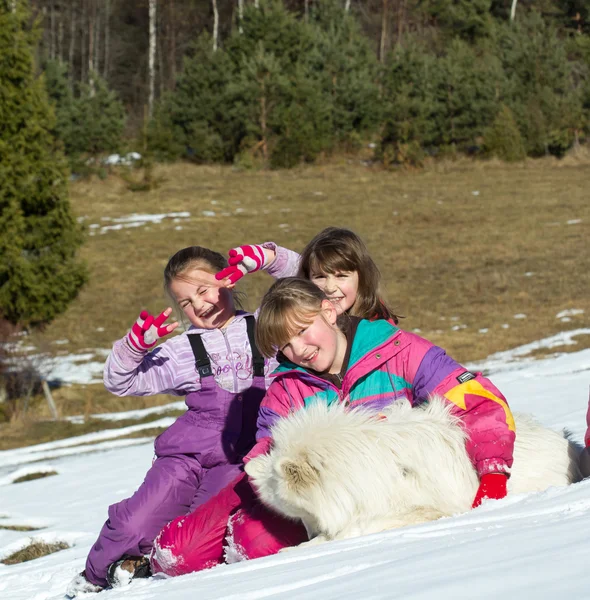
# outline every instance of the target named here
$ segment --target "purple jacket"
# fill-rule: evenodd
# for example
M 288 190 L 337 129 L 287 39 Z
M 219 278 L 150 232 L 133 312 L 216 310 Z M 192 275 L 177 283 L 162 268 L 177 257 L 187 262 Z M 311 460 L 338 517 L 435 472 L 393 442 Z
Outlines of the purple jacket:
M 242 457 L 249 448 L 239 451 L 243 430 L 251 428 L 253 437 L 258 406 L 270 381 L 267 377 L 277 365 L 275 358 L 265 361 L 264 377 L 253 377 L 251 351 L 246 326 L 246 313 L 241 310 L 225 329 L 203 330 L 192 327 L 185 333 L 166 341 L 151 352 L 140 354 L 128 345 L 125 338 L 116 342 L 105 366 L 104 377 L 106 389 L 118 395 L 150 395 L 160 393 L 186 395 L 187 411 L 167 430 L 155 440 L 156 457 L 142 484 L 133 496 L 109 507 L 108 518 L 88 556 L 86 564 L 86 578 L 96 585 L 105 586 L 108 566 L 125 555 L 138 556 L 149 553 L 154 539 L 165 524 L 177 517 L 191 512 L 238 476 L 242 468 Z M 293 275 L 298 267 L 298 254 L 272 245 L 278 254 L 267 272 L 274 277 Z M 213 376 L 200 381 L 188 336 L 199 333 L 211 362 Z

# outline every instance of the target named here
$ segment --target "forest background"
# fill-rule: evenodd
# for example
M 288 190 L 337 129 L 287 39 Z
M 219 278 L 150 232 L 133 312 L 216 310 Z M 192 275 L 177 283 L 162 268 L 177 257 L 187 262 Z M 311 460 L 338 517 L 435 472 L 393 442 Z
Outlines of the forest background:
M 223 252 L 239 244 L 270 239 L 298 251 L 324 226 L 349 226 L 362 236 L 383 273 L 383 292 L 397 312 L 404 315 L 403 326 L 434 341 L 463 363 L 561 332 L 564 327 L 582 330 L 590 313 L 590 255 L 587 242 L 590 219 L 587 137 L 590 111 L 590 30 L 588 1 L 399 0 L 320 2 L 152 0 L 0 0 L 0 409 L 1 449 L 105 428 L 95 413 L 163 405 L 173 398 L 114 398 L 96 381 L 66 385 L 50 370 L 56 361 L 77 355 L 101 365 L 113 341 L 123 336 L 143 307 L 155 312 L 163 309 L 162 270 L 169 256 L 179 248 L 197 243 Z M 262 275 L 241 282 L 252 310 L 269 283 Z M 142 156 L 131 164 L 112 165 L 113 152 L 124 158 L 132 150 Z
M 237 163 L 242 166 L 290 167 L 338 150 L 357 151 L 368 138 L 374 145 L 374 158 L 386 164 L 420 164 L 429 156 L 494 154 L 506 160 L 548 155 L 560 156 L 585 139 L 590 109 L 590 4 L 585 0 L 258 0 L 166 0 L 32 0 L 31 6 L 43 29 L 36 57 L 57 112 L 56 131 L 71 158 L 121 149 L 144 131 L 143 147 L 158 159 Z

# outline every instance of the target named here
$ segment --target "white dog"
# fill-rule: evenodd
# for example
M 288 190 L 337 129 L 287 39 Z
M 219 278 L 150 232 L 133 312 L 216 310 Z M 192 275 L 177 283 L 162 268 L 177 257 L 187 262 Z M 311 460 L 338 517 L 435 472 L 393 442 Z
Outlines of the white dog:
M 245 468 L 265 504 L 283 515 L 302 520 L 313 543 L 358 536 L 462 513 L 470 509 L 479 485 L 478 477 L 465 449 L 466 434 L 458 418 L 451 415 L 451 406 L 440 398 L 432 398 L 429 403 L 413 409 L 408 401 L 398 401 L 385 410 L 380 417 L 359 409 L 348 412 L 339 404 L 329 408 L 325 404 L 317 403 L 278 422 L 272 430 L 274 445 L 269 453 L 250 460 Z M 551 486 L 564 486 L 580 479 L 577 457 L 578 449 L 562 435 L 542 426 L 526 415 L 515 415 L 517 431 L 512 472 L 508 484 L 508 493 L 539 491 Z

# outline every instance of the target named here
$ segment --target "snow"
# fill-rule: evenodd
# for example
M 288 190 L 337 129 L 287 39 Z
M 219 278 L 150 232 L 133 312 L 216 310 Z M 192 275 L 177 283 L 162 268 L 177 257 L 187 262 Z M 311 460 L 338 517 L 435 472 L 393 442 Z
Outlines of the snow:
M 590 579 L 590 480 L 565 488 L 551 488 L 543 492 L 486 502 L 479 508 L 468 513 L 430 523 L 339 542 L 293 550 L 260 560 L 240 562 L 177 578 L 156 577 L 149 580 L 135 580 L 129 586 L 102 592 L 100 599 L 237 600 L 327 598 L 359 600 L 385 598 L 431 600 L 534 598 L 540 600 L 567 597 L 586 598 Z M 109 505 L 133 493 L 151 464 L 153 449 L 151 438 L 119 439 L 121 435 L 173 421 L 164 417 L 153 423 L 108 430 L 26 448 L 0 452 L 0 559 L 36 539 L 67 542 L 73 547 L 26 563 L 8 566 L 0 564 L 0 597 L 15 600 L 62 600 L 68 582 L 83 569 L 86 555 L 105 519 Z M 583 440 L 590 379 L 590 349 L 575 351 L 578 338 L 590 334 L 590 329 L 577 329 L 491 356 L 468 367 L 485 371 L 505 394 L 514 410 L 533 413 L 543 424 L 558 429 L 566 427 L 577 442 Z M 56 475 L 17 484 L 11 482 L 22 474 L 56 471 Z M 2 529 L 2 525 L 19 525 L 40 528 L 29 532 Z M 542 348 L 554 353 L 536 361 L 529 354 Z
M 192 213 L 185 211 L 166 213 L 154 214 L 141 214 L 135 213 L 115 218 L 107 217 L 101 217 L 101 221 L 112 221 L 115 225 L 102 225 L 95 223 L 88 225 L 89 229 L 99 229 L 98 234 L 104 234 L 110 231 L 117 231 L 126 228 L 133 228 L 140 227 L 151 224 L 160 224 L 166 219 L 172 219 L 174 223 L 182 222 L 180 220 L 190 218 Z M 91 231 L 89 235 L 95 235 L 95 231 Z

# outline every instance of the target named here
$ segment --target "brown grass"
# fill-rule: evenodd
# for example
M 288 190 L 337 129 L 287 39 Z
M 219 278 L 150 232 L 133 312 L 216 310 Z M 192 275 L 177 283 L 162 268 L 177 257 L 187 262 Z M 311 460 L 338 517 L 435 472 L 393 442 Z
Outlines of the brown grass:
M 27 474 L 17 478 L 12 482 L 13 484 L 25 482 L 43 478 L 51 476 L 57 475 L 57 472 L 53 471 L 49 471 L 45 472 L 39 472 Z
M 590 173 L 588 157 L 572 155 L 561 161 L 546 159 L 507 165 L 498 161 L 474 162 L 466 159 L 431 165 L 421 172 L 392 172 L 341 159 L 328 164 L 285 171 L 240 172 L 229 167 L 180 164 L 157 166 L 156 175 L 166 179 L 157 190 L 133 194 L 119 177 L 74 183 L 71 193 L 73 208 L 86 224 L 110 224 L 103 217 L 190 211 L 192 217 L 177 224 L 167 218 L 160 224 L 117 230 L 89 237 L 81 253 L 90 266 L 91 279 L 67 312 L 40 334 L 32 336 L 31 343 L 48 344 L 67 337 L 69 344 L 53 347 L 62 352 L 108 347 L 126 332 L 142 308 L 156 312 L 169 305 L 162 290 L 162 273 L 169 256 L 182 247 L 198 244 L 224 252 L 235 245 L 270 240 L 299 251 L 322 228 L 332 224 L 350 227 L 363 237 L 383 274 L 385 295 L 398 312 L 406 316 L 401 325 L 442 346 L 458 361 L 468 362 L 566 330 L 590 325 L 590 204 L 588 200 Z M 167 402 L 172 398 L 114 398 L 98 386 L 72 386 L 56 391 L 60 414 L 81 414 Z M 248 296 L 247 308 L 254 309 L 271 280 L 262 273 L 244 279 L 240 284 Z M 555 317 L 558 312 L 570 308 L 586 311 L 564 324 Z M 590 345 L 590 336 L 580 337 L 578 348 Z M 204 216 L 202 211 L 215 211 L 216 217 Z M 525 319 L 513 318 L 520 313 L 527 314 Z
M 9 525 L 4 525 L 0 524 L 0 529 L 15 531 L 34 531 L 42 528 L 39 528 L 29 526 Z
M 114 421 L 95 419 L 88 419 L 79 424 L 64 420 L 54 421 L 23 419 L 9 425 L 5 425 L 0 429 L 4 435 L 0 438 L 0 451 L 24 446 L 32 444 L 40 444 L 71 437 L 79 436 L 99 430 L 118 429 L 133 425 L 147 423 L 160 418 L 164 415 L 150 415 L 142 419 L 125 419 Z M 145 437 L 157 435 L 162 432 L 160 428 L 149 428 L 124 437 Z M 170 411 L 164 416 L 176 416 L 181 413 L 177 411 Z M 96 444 L 92 442 L 87 445 Z
M 4 564 L 11 565 L 29 561 L 69 548 L 69 544 L 64 542 L 48 543 L 31 541 L 31 543 L 26 547 L 13 553 L 1 561 Z

